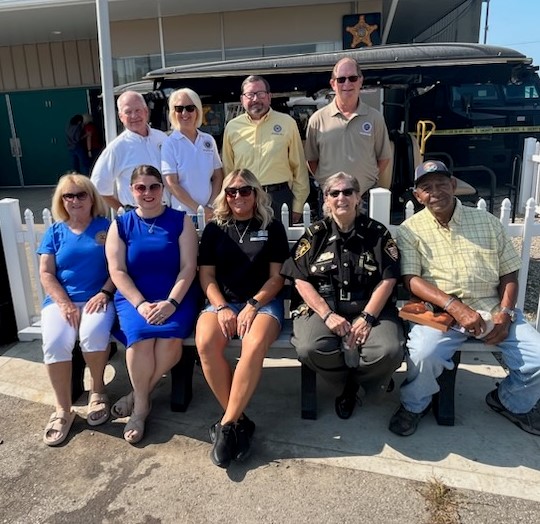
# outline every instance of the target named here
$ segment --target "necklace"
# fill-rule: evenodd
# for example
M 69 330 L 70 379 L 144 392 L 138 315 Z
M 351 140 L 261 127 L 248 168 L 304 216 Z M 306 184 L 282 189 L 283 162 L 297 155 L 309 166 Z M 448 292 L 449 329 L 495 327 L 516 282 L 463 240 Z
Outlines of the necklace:
M 148 228 L 148 232 L 149 234 L 153 234 L 155 225 L 158 217 L 157 216 L 151 224 L 150 224 L 147 222 L 146 221 L 143 217 L 139 216 L 139 217 Z
M 239 242 L 240 244 L 244 242 L 244 237 L 246 234 L 248 230 L 251 223 L 252 219 L 250 219 L 247 225 L 241 235 L 236 223 L 236 219 L 234 222 L 234 226 L 239 238 Z

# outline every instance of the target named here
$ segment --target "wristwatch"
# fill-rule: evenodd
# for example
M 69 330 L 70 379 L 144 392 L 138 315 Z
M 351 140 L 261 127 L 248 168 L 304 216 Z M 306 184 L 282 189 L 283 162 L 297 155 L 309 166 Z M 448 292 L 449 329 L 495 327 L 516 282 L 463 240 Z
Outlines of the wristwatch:
M 261 306 L 260 307 L 259 301 L 254 298 L 251 298 L 247 300 L 247 304 L 248 304 L 254 307 L 257 312 Z
M 511 321 L 511 322 L 515 322 L 516 318 L 516 313 L 514 309 L 513 308 L 503 307 L 501 308 L 500 309 L 500 313 L 506 313 L 509 317 Z

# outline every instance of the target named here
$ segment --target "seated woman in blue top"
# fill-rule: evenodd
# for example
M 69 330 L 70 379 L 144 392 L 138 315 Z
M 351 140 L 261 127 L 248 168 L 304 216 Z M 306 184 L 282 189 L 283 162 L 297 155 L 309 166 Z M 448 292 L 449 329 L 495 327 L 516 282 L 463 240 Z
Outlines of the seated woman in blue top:
M 38 250 L 40 257 L 40 281 L 46 293 L 41 319 L 44 359 L 56 398 L 56 410 L 51 416 L 44 433 L 43 440 L 49 446 L 59 445 L 65 440 L 75 417 L 72 407 L 71 389 L 72 351 L 78 336 L 85 361 L 90 370 L 91 380 L 87 420 L 89 425 L 94 426 L 106 422 L 110 414 L 109 401 L 105 391 L 103 376 L 108 357 L 110 331 L 115 317 L 114 307 L 109 302 L 113 295 L 114 287 L 108 276 L 104 245 L 110 222 L 105 216 L 108 208 L 87 177 L 79 174 L 67 174 L 60 178 L 52 199 L 52 214 L 56 221 L 46 232 Z
M 134 391 L 113 405 L 113 414 L 120 416 L 131 416 L 124 430 L 124 439 L 133 445 L 143 438 L 146 419 L 151 409 L 150 394 L 162 376 L 170 370 L 181 358 L 182 340 L 191 334 L 197 314 L 197 287 L 192 285 L 196 273 L 198 240 L 194 225 L 186 213 L 163 206 L 163 182 L 160 172 L 152 166 L 142 165 L 134 169 L 131 179 L 131 189 L 137 208 L 117 218 L 111 226 L 106 245 L 106 252 L 111 277 L 117 288 L 115 299 L 121 330 L 126 338 L 126 363 Z

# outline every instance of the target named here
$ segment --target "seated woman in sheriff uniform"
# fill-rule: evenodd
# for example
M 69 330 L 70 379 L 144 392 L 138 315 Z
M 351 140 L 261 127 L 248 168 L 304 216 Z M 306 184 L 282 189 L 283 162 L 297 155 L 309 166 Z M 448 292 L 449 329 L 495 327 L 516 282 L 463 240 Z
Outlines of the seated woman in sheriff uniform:
M 399 254 L 395 243 L 384 225 L 358 213 L 361 202 L 358 181 L 350 175 L 340 172 L 328 178 L 323 189 L 324 200 L 323 209 L 325 218 L 309 227 L 292 251 L 293 255 L 285 262 L 281 274 L 293 280 L 301 299 L 294 315 L 292 342 L 296 349 L 300 361 L 343 390 L 334 403 L 338 417 L 346 419 L 351 416 L 361 392 L 378 396 L 386 391 L 390 383 L 392 374 L 402 362 L 404 338 L 402 325 L 395 306 L 395 285 L 400 275 Z
M 282 265 L 289 255 L 287 235 L 281 222 L 274 220 L 269 198 L 253 173 L 245 169 L 232 171 L 225 179 L 222 190 L 214 203 L 214 219 L 204 228 L 199 251 L 200 283 L 209 303 L 200 315 L 196 328 L 196 343 L 205 377 L 224 412 L 222 418 L 210 427 L 210 437 L 213 443 L 211 459 L 215 465 L 226 468 L 233 459 L 242 460 L 248 456 L 255 425 L 243 412 L 252 397 L 260 377 L 264 358 L 270 346 L 279 335 L 284 317 L 283 300 L 277 296 L 285 282 L 280 273 Z M 241 355 L 233 374 L 224 352 L 229 340 L 237 335 L 242 340 Z

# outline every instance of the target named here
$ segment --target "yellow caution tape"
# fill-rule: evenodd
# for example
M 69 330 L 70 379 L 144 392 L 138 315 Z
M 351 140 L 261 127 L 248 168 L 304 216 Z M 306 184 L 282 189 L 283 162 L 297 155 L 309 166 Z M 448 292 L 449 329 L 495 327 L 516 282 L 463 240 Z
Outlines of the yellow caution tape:
M 485 127 L 481 127 L 458 129 L 436 130 L 433 134 L 438 136 L 461 135 L 497 134 L 514 133 L 540 133 L 540 126 L 521 126 L 493 127 L 487 126 Z

